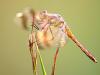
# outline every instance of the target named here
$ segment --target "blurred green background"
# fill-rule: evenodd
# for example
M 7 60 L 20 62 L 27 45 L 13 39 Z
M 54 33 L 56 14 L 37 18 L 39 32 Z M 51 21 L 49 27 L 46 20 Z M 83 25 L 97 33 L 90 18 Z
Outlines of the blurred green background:
M 85 54 L 80 51 L 80 50 L 72 41 L 68 40 L 68 44 L 61 48 L 60 51 L 57 61 L 56 70 L 56 75 L 100 75 L 100 28 L 100 0 L 0 0 L 0 75 L 32 75 L 32 70 L 31 59 L 30 54 L 28 50 L 28 34 L 29 32 L 23 30 L 14 23 L 14 20 L 16 13 L 22 10 L 27 7 L 31 7 L 36 10 L 48 10 L 48 12 L 57 13 L 61 14 L 68 23 L 70 26 L 73 32 L 82 43 L 94 54 L 98 61 L 98 62 L 99 63 L 95 64 L 85 56 Z M 53 56 L 55 52 L 56 47 L 55 49 L 49 49 L 41 52 L 46 69 L 47 73 L 47 75 L 50 75 L 51 71 L 51 67 L 53 60 Z M 38 69 L 39 75 L 42 75 L 42 71 L 41 70 L 39 62 Z

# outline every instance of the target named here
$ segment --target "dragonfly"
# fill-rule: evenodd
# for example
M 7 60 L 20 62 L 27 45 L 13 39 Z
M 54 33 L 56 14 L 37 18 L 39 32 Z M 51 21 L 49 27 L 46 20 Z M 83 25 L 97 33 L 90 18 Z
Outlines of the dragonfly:
M 19 22 L 24 29 L 27 30 L 31 29 L 31 33 L 29 35 L 29 47 L 30 53 L 32 58 L 33 70 L 34 75 L 37 75 L 36 69 L 37 61 L 37 55 L 39 55 L 40 60 L 43 72 L 43 75 L 46 75 L 46 72 L 44 67 L 42 58 L 40 54 L 40 50 L 43 49 L 51 47 L 56 47 L 56 51 L 54 56 L 54 60 L 53 62 L 51 75 L 55 75 L 55 70 L 57 58 L 59 51 L 61 47 L 65 46 L 66 43 L 68 38 L 72 40 L 76 45 L 77 46 L 81 49 L 80 50 L 86 54 L 86 56 L 88 56 L 93 62 L 97 63 L 97 61 L 93 55 L 81 44 L 72 32 L 68 25 L 64 20 L 62 16 L 56 13 L 50 13 L 46 10 L 39 11 L 35 11 L 31 8 L 27 8 L 29 9 L 26 9 L 20 13 L 17 13 L 16 18 L 17 16 L 17 22 Z

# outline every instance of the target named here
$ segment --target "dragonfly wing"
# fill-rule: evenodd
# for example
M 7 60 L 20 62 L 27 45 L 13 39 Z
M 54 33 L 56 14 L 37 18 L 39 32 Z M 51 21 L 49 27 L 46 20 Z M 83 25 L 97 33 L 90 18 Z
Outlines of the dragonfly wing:
M 51 41 L 53 46 L 60 47 L 64 46 L 66 42 L 67 38 L 65 34 L 60 28 L 56 27 L 51 27 L 52 32 L 54 39 Z

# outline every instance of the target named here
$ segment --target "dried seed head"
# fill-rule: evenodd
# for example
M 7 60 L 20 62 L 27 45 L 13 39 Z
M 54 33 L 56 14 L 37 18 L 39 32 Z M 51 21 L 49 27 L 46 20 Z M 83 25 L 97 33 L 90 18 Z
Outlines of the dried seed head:
M 16 18 L 15 19 L 16 23 L 22 27 L 26 30 L 28 29 L 33 25 L 34 21 L 35 14 L 34 10 L 30 8 L 27 8 L 25 9 L 21 12 L 16 14 Z
M 24 14 L 27 18 L 27 20 L 28 24 L 32 24 L 34 22 L 35 12 L 32 8 L 26 8 L 26 10 L 25 8 L 23 12 Z
M 17 13 L 16 16 L 16 17 L 20 18 L 23 17 L 23 13 L 19 12 L 21 13 Z
M 24 14 L 24 13 L 21 12 L 16 14 L 15 22 L 19 25 L 26 30 L 27 28 L 27 19 Z

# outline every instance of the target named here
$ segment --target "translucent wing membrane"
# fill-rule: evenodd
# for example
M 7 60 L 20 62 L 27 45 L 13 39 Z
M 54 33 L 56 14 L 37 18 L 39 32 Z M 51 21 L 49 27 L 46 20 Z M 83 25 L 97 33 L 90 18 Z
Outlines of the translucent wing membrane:
M 39 44 L 40 45 L 44 48 L 49 46 L 50 47 L 61 47 L 65 45 L 67 37 L 66 36 L 64 32 L 57 27 L 50 26 L 47 30 L 48 31 L 38 31 L 37 34 L 37 38 L 39 41 L 38 40 Z

